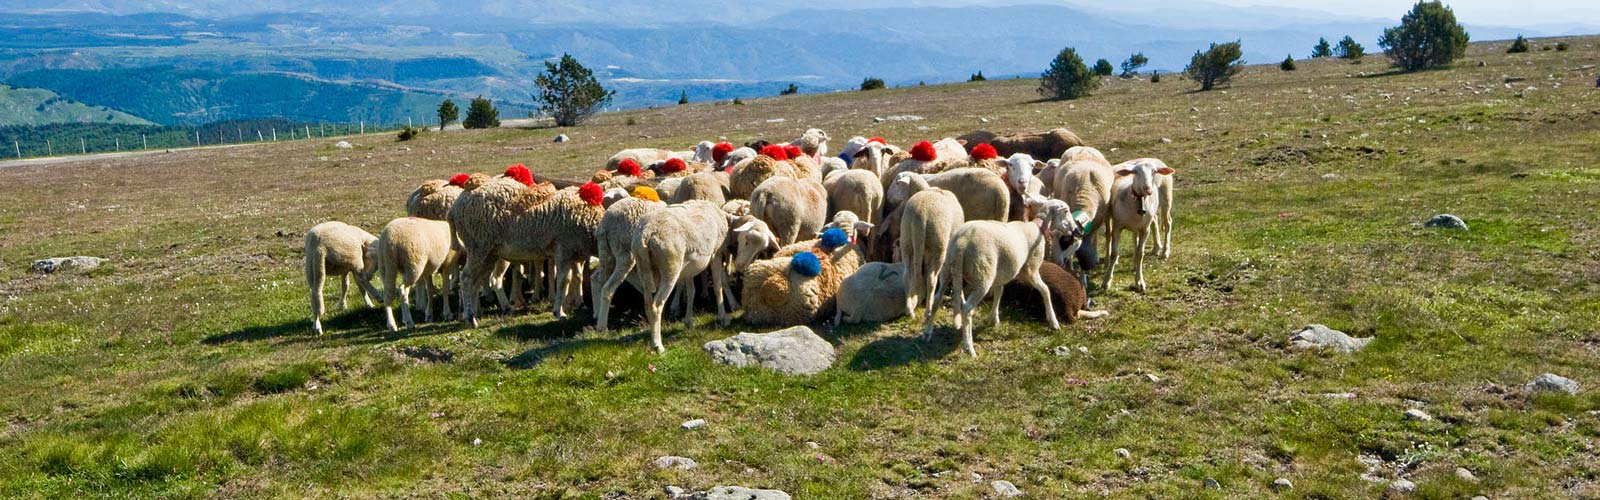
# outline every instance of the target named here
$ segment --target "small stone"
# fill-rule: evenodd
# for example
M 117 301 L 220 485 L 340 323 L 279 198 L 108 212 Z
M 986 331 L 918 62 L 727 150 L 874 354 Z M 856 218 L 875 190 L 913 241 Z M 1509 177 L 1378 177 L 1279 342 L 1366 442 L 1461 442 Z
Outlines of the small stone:
M 1208 477 L 1203 480 L 1203 488 L 1208 489 L 1215 490 L 1220 489 L 1220 484 L 1217 480 L 1213 478 Z
M 686 430 L 693 430 L 698 429 L 704 427 L 707 423 L 707 421 L 703 419 L 694 419 L 692 420 L 686 421 L 681 424 L 682 428 Z
M 971 472 L 970 475 L 972 481 L 976 483 L 983 481 L 983 476 L 976 472 Z
M 1462 480 L 1470 482 L 1477 482 L 1478 479 L 1472 471 L 1463 467 L 1457 467 L 1454 472 L 1455 476 Z
M 1153 374 L 1146 374 L 1145 376 L 1150 382 L 1155 383 L 1159 383 L 1160 379 L 1157 375 Z
M 929 127 L 927 126 L 920 126 L 920 124 L 917 128 L 918 131 L 924 131 L 924 132 L 933 130 Z
M 1114 454 L 1118 457 L 1123 459 L 1127 459 L 1131 457 L 1131 452 L 1125 448 L 1114 448 Z
M 773 118 L 775 119 L 769 119 L 765 121 L 768 123 L 781 123 L 786 122 L 786 118 Z
M 1292 490 L 1293 488 L 1292 482 L 1286 478 L 1280 478 L 1275 479 L 1272 483 L 1272 488 L 1279 491 Z
M 1024 494 L 1019 488 L 1009 481 L 1003 480 L 997 480 L 990 483 L 993 490 L 1002 497 L 1011 498 L 1023 496 Z
M 983 123 L 989 123 L 990 121 L 990 119 L 986 118 L 980 118 L 980 122 Z
M 73 257 L 61 257 L 36 260 L 30 266 L 31 271 L 38 274 L 50 274 L 60 271 L 85 271 L 97 268 L 103 264 L 108 259 L 88 256 L 75 256 Z
M 569 136 L 565 134 L 561 134 L 552 139 L 556 143 L 565 143 L 571 140 Z
M 1411 481 L 1404 479 L 1397 479 L 1390 483 L 1388 489 L 1400 493 L 1408 493 L 1412 492 L 1416 489 L 1416 485 Z
M 1373 339 L 1372 337 L 1360 338 L 1353 338 L 1343 332 L 1318 324 L 1311 324 L 1291 334 L 1289 339 L 1290 347 L 1300 349 L 1329 348 L 1346 353 L 1354 352 L 1364 349 Z
M 1580 386 L 1576 381 L 1551 373 L 1545 373 L 1536 377 L 1525 386 L 1525 390 L 1532 392 L 1561 392 L 1569 394 L 1575 394 L 1579 391 Z
M 1088 354 L 1089 352 L 1088 348 L 1085 346 L 1081 346 L 1077 349 L 1083 354 Z
M 875 123 L 882 123 L 886 121 L 888 121 L 887 120 L 881 117 L 873 117 L 872 121 Z
M 479 438 L 474 438 L 473 442 L 472 443 L 474 447 L 479 446 L 484 442 Z
M 353 148 L 353 145 L 347 141 L 341 141 L 336 142 L 334 146 L 339 149 L 349 149 Z
M 699 500 L 792 500 L 791 496 L 785 492 L 779 490 L 755 489 L 737 486 L 717 486 L 709 490 L 696 493 L 692 498 Z
M 698 465 L 696 461 L 685 457 L 673 456 L 666 456 L 656 459 L 653 463 L 655 467 L 663 469 L 674 468 L 682 470 L 690 470 L 695 469 Z
M 811 449 L 818 449 L 820 448 L 820 444 L 815 442 L 811 442 L 809 441 L 807 442 L 806 443 L 807 447 Z
M 1321 175 L 1322 179 L 1329 180 L 1337 179 L 1341 176 L 1335 173 L 1328 173 Z
M 1421 409 L 1412 408 L 1414 409 L 1408 409 L 1404 414 L 1407 419 L 1422 421 L 1429 421 L 1433 420 L 1433 417 Z
M 1342 393 L 1325 393 L 1321 395 L 1324 397 L 1330 399 L 1337 399 L 1352 400 L 1356 398 L 1356 393 L 1344 392 Z
M 1169 138 L 1164 137 L 1159 139 L 1159 143 L 1160 142 L 1164 144 L 1171 144 L 1173 141 Z
M 1454 215 L 1448 214 L 1441 214 L 1433 217 L 1424 223 L 1424 227 L 1434 228 L 1455 229 L 1464 231 L 1469 229 L 1467 224 L 1460 218 Z
M 672 485 L 664 486 L 664 492 L 669 499 L 679 499 L 687 494 L 686 490 L 680 487 Z
M 1071 355 L 1072 349 L 1067 346 L 1056 346 L 1053 350 L 1053 355 L 1060 357 L 1067 357 Z
M 1475 496 L 1470 500 L 1491 500 L 1486 496 L 1480 495 L 1479 496 Z
M 319 161 L 328 161 L 331 159 L 327 156 L 320 156 L 316 159 Z

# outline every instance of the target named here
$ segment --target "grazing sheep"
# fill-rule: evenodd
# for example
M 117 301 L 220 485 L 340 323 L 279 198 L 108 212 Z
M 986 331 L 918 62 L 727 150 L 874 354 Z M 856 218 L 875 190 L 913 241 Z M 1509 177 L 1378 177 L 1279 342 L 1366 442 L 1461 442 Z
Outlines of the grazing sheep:
M 1021 133 L 1002 137 L 987 131 L 975 131 L 961 136 L 957 139 L 964 139 L 967 145 L 974 147 L 980 143 L 992 144 L 999 156 L 1010 156 L 1016 153 L 1025 153 L 1035 158 L 1060 158 L 1068 148 L 1087 145 L 1076 134 L 1065 128 L 1058 128 L 1041 132 Z
M 304 243 L 305 271 L 310 297 L 310 303 L 313 333 L 323 335 L 321 319 L 325 309 L 323 287 L 326 277 L 337 277 L 340 281 L 339 309 L 347 309 L 350 275 L 354 273 L 358 287 L 364 292 L 363 297 L 369 307 L 373 305 L 372 300 L 381 296 L 370 282 L 377 263 L 367 258 L 367 251 L 378 238 L 357 227 L 339 221 L 330 221 L 316 225 L 307 232 Z
M 912 184 L 910 188 L 914 191 L 901 207 L 901 214 L 898 220 L 899 239 L 898 244 L 902 259 L 906 264 L 906 291 L 903 309 L 907 315 L 913 314 L 919 303 L 928 308 L 934 307 L 937 299 L 933 294 L 933 289 L 947 255 L 947 246 L 956 229 L 965 222 L 964 211 L 957 196 L 949 190 Z M 906 173 L 901 176 L 909 180 L 918 174 Z
M 730 151 L 725 154 L 721 160 L 716 163 L 717 169 L 722 170 L 728 170 L 732 167 L 750 159 L 754 158 L 759 155 L 756 150 L 748 147 L 742 147 Z
M 1091 147 L 1081 146 L 1068 149 L 1063 155 L 1055 177 L 1054 193 L 1056 198 L 1067 202 L 1073 212 L 1073 218 L 1085 229 L 1087 234 L 1076 255 L 1079 267 L 1085 276 L 1098 265 L 1098 251 L 1095 241 L 1095 235 L 1105 234 L 1109 243 L 1109 233 L 1103 229 L 1110 212 L 1111 188 L 1116 176 L 1113 168 L 1100 151 Z M 1064 254 L 1058 263 L 1066 267 Z
M 733 260 L 734 269 L 741 272 L 747 269 L 754 260 L 763 252 L 779 250 L 783 246 L 766 223 L 752 216 L 747 215 L 729 214 L 737 219 L 731 224 L 735 227 L 731 235 L 735 240 L 736 249 Z
M 912 172 L 901 172 L 886 192 L 886 201 L 890 206 L 902 203 L 913 194 L 929 187 L 938 187 L 952 192 L 960 202 L 966 220 L 1004 220 L 1008 217 L 1010 205 L 1010 195 L 1004 180 L 992 171 L 980 168 L 962 168 L 934 174 L 920 174 Z
M 1053 329 L 1061 328 L 1054 312 L 1049 290 L 1038 272 L 1044 256 L 1045 239 L 1038 224 L 1033 222 L 1002 222 L 982 220 L 966 222 L 959 227 L 951 238 L 946 259 L 934 292 L 935 297 L 941 296 L 944 290 L 949 289 L 957 299 L 953 301 L 956 327 L 962 331 L 964 349 L 970 356 L 977 357 L 972 335 L 974 319 L 971 313 L 987 295 L 994 294 L 993 315 L 995 325 L 999 326 L 999 305 L 1006 282 L 1020 278 L 1040 293 L 1049 325 Z M 931 338 L 937 306 L 927 308 L 924 339 Z
M 440 180 L 436 179 L 426 181 L 410 194 L 406 205 L 408 216 L 419 217 L 434 220 L 446 220 L 450 206 L 463 190 L 462 186 L 466 183 L 470 176 L 464 173 L 453 175 L 450 180 Z
M 820 183 L 823 179 L 823 166 L 820 161 L 809 156 L 802 154 L 798 156 L 791 156 L 789 162 L 793 165 L 795 172 L 795 176 L 802 179 L 809 179 Z
M 397 218 L 387 224 L 370 251 L 369 257 L 375 261 L 384 283 L 383 304 L 388 331 L 399 331 L 392 310 L 397 300 L 403 304 L 402 315 L 407 328 L 414 328 L 410 294 L 412 288 L 420 286 L 419 299 L 423 306 L 425 321 L 433 321 L 432 299 L 436 291 L 432 279 L 436 272 L 448 276 L 452 274 L 455 261 L 449 223 L 416 217 Z M 444 299 L 445 316 L 449 315 L 448 297 Z
M 770 147 L 759 155 L 734 165 L 733 169 L 730 173 L 730 193 L 733 198 L 749 199 L 756 188 L 766 180 L 773 177 L 779 177 L 800 178 L 793 164 L 787 161 L 787 154 L 783 152 L 781 148 Z
M 726 202 L 730 194 L 729 185 L 729 175 L 723 172 L 699 172 L 680 178 L 667 201 L 671 204 L 678 204 L 693 199 L 709 201 L 721 206 Z
M 821 230 L 827 215 L 827 193 L 821 184 L 814 181 L 783 177 L 772 177 L 755 189 L 750 197 L 750 213 L 768 224 L 781 242 L 785 244 L 796 242 L 803 235 L 809 236 Z
M 904 314 L 903 304 L 906 300 L 906 263 L 868 262 L 842 281 L 837 296 L 834 323 L 881 322 L 893 320 Z
M 779 250 L 775 258 L 753 262 L 745 272 L 741 296 L 745 309 L 744 320 L 750 323 L 768 325 L 776 324 L 789 325 L 811 323 L 835 307 L 837 294 L 844 278 L 854 273 L 861 265 L 858 249 L 848 243 L 832 248 L 820 246 L 829 237 L 789 245 Z
M 833 172 L 845 170 L 849 169 L 849 163 L 843 159 L 836 157 L 824 157 L 821 161 L 821 175 L 824 180 Z
M 1057 197 L 1054 191 L 1057 175 L 1060 172 L 1061 158 L 1052 158 L 1045 162 L 1044 166 L 1038 170 L 1035 174 L 1036 179 L 1040 182 L 1041 186 L 1040 194 L 1047 197 Z
M 870 234 L 875 225 L 861 220 L 854 212 L 844 210 L 836 213 L 822 231 L 817 233 L 817 237 L 822 237 L 829 229 L 836 228 L 841 230 L 850 243 L 859 244 L 859 236 Z
M 1104 310 L 1096 311 L 1086 310 L 1088 299 L 1086 291 L 1081 282 L 1080 277 L 1052 262 L 1046 261 L 1040 265 L 1039 274 L 1050 291 L 1053 309 L 1061 312 L 1060 318 L 1063 323 L 1070 324 L 1080 319 L 1094 319 L 1108 316 L 1109 312 Z M 1025 298 L 1025 293 L 1032 290 L 1032 284 L 1019 279 L 1006 284 L 1006 306 L 1032 313 L 1040 310 L 1036 301 Z M 1040 315 L 1038 319 L 1043 320 L 1047 319 Z
M 880 222 L 884 196 L 884 192 L 877 176 L 866 170 L 835 170 L 823 183 L 828 199 L 828 212 L 830 217 L 841 211 L 849 211 L 866 218 L 867 222 L 875 225 Z
M 1160 160 L 1145 158 L 1130 161 L 1117 166 L 1115 172 L 1117 178 L 1111 199 L 1109 223 L 1106 229 L 1110 240 L 1109 259 L 1102 285 L 1102 289 L 1109 289 L 1117 262 L 1121 231 L 1132 231 L 1135 236 L 1135 266 L 1136 282 L 1134 289 L 1142 293 L 1146 288 L 1143 269 L 1144 251 L 1149 231 L 1154 227 L 1158 248 L 1165 248 L 1160 242 L 1164 228 L 1170 237 L 1171 174 L 1175 171 Z
M 606 170 L 618 170 L 619 165 L 625 160 L 632 160 L 639 165 L 649 165 L 667 160 L 669 158 L 673 158 L 673 152 L 666 150 L 650 148 L 636 148 L 632 149 L 625 149 L 616 153 L 607 159 Z
M 642 226 L 646 215 L 666 207 L 665 203 L 632 197 L 627 197 L 613 202 L 607 207 L 602 219 L 595 232 L 599 262 L 590 281 L 597 330 L 607 330 L 611 299 L 626 278 L 634 283 L 636 289 L 640 287 L 631 275 L 634 265 L 632 258 L 632 242 Z
M 803 153 L 815 160 L 819 160 L 827 154 L 827 143 L 829 136 L 822 130 L 815 128 L 810 128 L 805 131 L 801 137 L 791 142 L 792 145 L 798 146 Z
M 717 306 L 717 318 L 720 325 L 726 326 L 729 320 L 723 298 L 726 292 L 726 278 L 722 265 L 710 265 L 721 262 L 731 217 L 715 204 L 700 200 L 692 200 L 680 205 L 672 205 L 645 215 L 643 222 L 631 245 L 631 252 L 641 290 L 648 303 L 646 315 L 650 325 L 652 348 L 657 353 L 664 351 L 660 330 L 664 308 L 674 289 L 681 286 L 680 297 L 684 302 L 686 327 L 693 324 L 692 305 L 694 294 L 694 277 L 709 268 L 713 279 L 713 293 Z

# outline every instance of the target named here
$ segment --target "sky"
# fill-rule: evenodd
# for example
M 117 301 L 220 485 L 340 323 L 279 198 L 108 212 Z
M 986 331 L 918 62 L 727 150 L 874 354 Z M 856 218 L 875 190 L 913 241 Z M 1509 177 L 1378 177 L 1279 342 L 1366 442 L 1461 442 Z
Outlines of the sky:
M 1509 26 L 1520 26 L 1540 24 L 1564 24 L 1568 23 L 1600 25 L 1600 1 L 1592 0 L 1448 0 L 1444 2 L 1453 9 L 1459 21 L 1470 24 Z M 1364 17 L 1399 18 L 1416 2 L 1409 0 L 1278 0 L 1274 1 L 1252 0 L 1210 0 L 1216 3 L 1238 6 L 1262 6 L 1289 7 L 1336 12 Z

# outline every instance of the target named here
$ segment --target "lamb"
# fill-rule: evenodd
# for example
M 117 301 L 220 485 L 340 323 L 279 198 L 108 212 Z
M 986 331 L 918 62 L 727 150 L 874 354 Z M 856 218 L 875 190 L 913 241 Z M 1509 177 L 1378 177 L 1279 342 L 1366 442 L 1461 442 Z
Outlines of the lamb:
M 768 179 L 774 177 L 782 177 L 799 178 L 794 165 L 787 161 L 787 154 L 783 152 L 781 147 L 769 146 L 759 155 L 734 165 L 733 169 L 730 173 L 730 193 L 733 198 L 750 199 L 755 188 Z
M 436 291 L 431 277 L 437 272 L 449 276 L 453 271 L 455 261 L 449 223 L 416 217 L 397 218 L 387 224 L 370 251 L 370 256 L 376 263 L 385 285 L 383 300 L 387 329 L 392 332 L 399 331 L 392 311 L 396 300 L 403 303 L 402 313 L 407 329 L 416 327 L 411 312 L 410 293 L 412 288 L 420 286 L 419 300 L 423 303 L 425 321 L 433 321 L 432 297 Z M 445 316 L 449 315 L 449 303 L 447 298 L 444 302 Z
M 694 294 L 694 277 L 707 268 L 711 270 L 719 325 L 726 326 L 729 321 L 724 302 L 726 279 L 723 267 L 712 263 L 720 263 L 728 233 L 729 216 L 715 204 L 701 200 L 692 200 L 680 205 L 674 205 L 647 214 L 631 246 L 631 255 L 638 272 L 637 279 L 648 302 L 646 316 L 650 325 L 652 348 L 656 353 L 665 352 L 659 328 L 666 303 L 676 287 L 685 287 L 680 293 L 685 306 L 685 325 L 693 324 L 692 301 Z
M 850 211 L 844 210 L 836 213 L 831 220 L 817 236 L 821 237 L 830 229 L 836 228 L 842 231 L 849 242 L 857 244 L 859 236 L 870 234 L 875 225 L 861 220 L 857 215 Z
M 1046 261 L 1041 264 L 1039 274 L 1049 289 L 1054 310 L 1061 311 L 1061 319 L 1068 324 L 1073 323 L 1080 319 L 1094 319 L 1108 316 L 1109 312 L 1104 310 L 1096 311 L 1086 310 L 1088 297 L 1079 277 L 1053 262 Z M 1020 298 L 1020 294 L 1032 290 L 1032 284 L 1020 280 L 1014 280 L 1006 285 L 1006 306 L 1030 312 L 1040 311 L 1037 302 Z
M 903 304 L 906 299 L 905 263 L 869 262 L 842 281 L 837 295 L 834 324 L 865 322 L 883 322 L 895 319 L 904 313 Z
M 964 212 L 959 200 L 953 192 L 941 188 L 919 187 L 902 205 L 898 225 L 899 236 L 898 245 L 902 259 L 906 264 L 906 291 L 903 309 L 907 315 L 913 314 L 920 301 L 925 308 L 934 308 L 937 298 L 932 292 L 947 255 L 947 246 L 956 229 L 965 222 Z M 902 176 L 908 179 L 918 175 L 906 172 Z
M 307 232 L 304 243 L 305 271 L 310 297 L 311 318 L 313 333 L 323 335 L 321 319 L 325 310 L 323 287 L 326 277 L 337 277 L 340 281 L 339 309 L 347 309 L 350 275 L 354 274 L 359 288 L 364 292 L 363 297 L 369 307 L 373 305 L 372 300 L 381 296 L 370 282 L 376 268 L 376 262 L 367 259 L 367 251 L 378 238 L 357 227 L 339 221 L 330 221 L 316 225 Z
M 978 168 L 962 168 L 934 174 L 921 174 L 902 171 L 886 192 L 886 202 L 891 205 L 902 203 L 913 194 L 929 187 L 936 187 L 952 191 L 960 202 L 966 220 L 1004 220 L 1008 217 L 1010 205 L 1010 195 L 1003 179 L 990 170 Z
M 1144 251 L 1149 231 L 1154 227 L 1157 253 L 1162 255 L 1170 243 L 1162 243 L 1163 233 L 1170 238 L 1171 222 L 1171 176 L 1174 170 L 1158 159 L 1144 158 L 1130 161 L 1117 166 L 1115 172 L 1118 178 L 1114 186 L 1110 206 L 1110 222 L 1107 227 L 1107 233 L 1110 240 L 1109 259 L 1102 285 L 1103 290 L 1109 288 L 1117 261 L 1121 231 L 1132 231 L 1135 236 L 1135 291 L 1144 292 L 1146 288 L 1143 269 Z
M 733 260 L 734 269 L 741 272 L 746 270 L 762 252 L 779 250 L 782 246 L 775 235 L 766 223 L 750 215 L 740 215 L 736 213 L 730 213 L 734 218 L 732 236 L 735 240 L 736 250 Z
M 617 170 L 622 161 L 630 159 L 642 166 L 660 162 L 673 157 L 673 152 L 666 150 L 650 148 L 634 148 L 621 150 L 608 158 L 606 165 L 606 170 Z
M 611 299 L 624 280 L 629 279 L 634 266 L 632 258 L 632 242 L 642 226 L 646 215 L 666 207 L 665 203 L 628 196 L 622 196 L 609 204 L 595 232 L 599 262 L 590 281 L 597 330 L 607 330 Z M 608 191 L 606 199 L 611 200 L 616 194 Z M 635 278 L 635 288 L 639 287 Z
M 1008 156 L 1018 153 L 1025 153 L 1035 158 L 1060 158 L 1069 148 L 1087 145 L 1076 134 L 1065 128 L 1058 128 L 1041 132 L 1021 133 L 1002 137 L 987 131 L 976 131 L 960 136 L 968 145 L 973 146 L 980 143 L 987 143 L 992 145 L 1000 156 Z
M 700 172 L 683 177 L 677 183 L 667 201 L 671 204 L 677 204 L 693 199 L 709 201 L 721 206 L 726 202 L 730 194 L 729 183 L 729 176 L 722 172 Z
M 1031 222 L 1003 222 L 980 220 L 963 223 L 951 238 L 947 256 L 933 295 L 939 297 L 945 289 L 951 290 L 957 298 L 953 303 L 956 327 L 962 331 L 964 349 L 972 358 L 977 356 L 972 335 L 974 309 L 989 293 L 995 296 L 992 312 L 995 326 L 1000 325 L 999 306 L 1005 283 L 1020 278 L 1040 293 L 1049 325 L 1053 329 L 1059 329 L 1049 290 L 1038 272 L 1044 257 L 1045 239 L 1038 224 Z M 928 307 L 923 338 L 931 338 L 936 307 Z
M 1086 276 L 1098 265 L 1098 252 L 1095 242 L 1095 236 L 1104 233 L 1109 241 L 1109 233 L 1102 230 L 1110 213 L 1111 188 L 1116 176 L 1113 168 L 1100 151 L 1091 147 L 1081 146 L 1068 149 L 1063 155 L 1055 176 L 1054 193 L 1056 198 L 1067 202 L 1077 223 L 1085 228 L 1086 236 L 1076 255 L 1080 268 Z M 1064 254 L 1058 263 L 1066 267 Z
M 789 325 L 810 323 L 835 306 L 837 294 L 844 278 L 854 273 L 862 264 L 858 251 L 840 231 L 830 230 L 838 235 L 789 245 L 779 250 L 776 257 L 752 263 L 745 272 L 741 297 L 745 307 L 744 321 L 756 324 L 776 324 Z
M 866 222 L 876 225 L 881 221 L 881 208 L 883 204 L 884 192 L 877 176 L 870 171 L 851 169 L 835 171 L 822 183 L 827 193 L 829 216 L 842 211 L 849 211 L 866 218 Z
M 470 176 L 464 173 L 459 173 L 446 180 L 435 179 L 426 181 L 415 190 L 409 197 L 406 205 L 408 216 L 419 217 L 434 220 L 446 220 L 450 206 L 463 190 L 462 186 L 466 183 Z
M 786 244 L 798 241 L 801 235 L 811 235 L 821 230 L 827 215 L 827 192 L 819 182 L 783 177 L 772 177 L 755 189 L 750 197 L 750 214 L 768 223 L 780 242 Z

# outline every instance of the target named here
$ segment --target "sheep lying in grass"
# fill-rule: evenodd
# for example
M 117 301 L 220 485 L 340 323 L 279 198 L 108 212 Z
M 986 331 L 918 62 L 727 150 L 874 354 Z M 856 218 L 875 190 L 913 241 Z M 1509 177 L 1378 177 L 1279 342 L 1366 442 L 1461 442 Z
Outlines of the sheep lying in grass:
M 889 205 L 897 205 L 904 202 L 912 194 L 931 187 L 938 187 L 954 193 L 959 201 L 966 220 L 1004 220 L 1008 217 L 1010 205 L 1010 195 L 1003 178 L 989 170 L 978 168 L 962 168 L 934 174 L 919 174 L 911 172 L 902 172 L 890 185 L 886 194 L 886 200 Z
M 881 209 L 883 205 L 884 193 L 878 177 L 869 171 L 851 169 L 831 172 L 823 184 L 827 193 L 829 216 L 842 211 L 849 211 L 866 218 L 866 222 L 877 225 L 881 219 Z
M 1073 323 L 1080 319 L 1094 319 L 1108 316 L 1109 312 L 1104 310 L 1096 311 L 1086 310 L 1088 299 L 1086 291 L 1081 282 L 1080 277 L 1052 262 L 1045 261 L 1040 265 L 1039 274 L 1050 291 L 1053 310 L 1061 312 L 1059 317 L 1063 323 Z M 1021 280 L 1012 280 L 1006 287 L 1007 307 L 1023 310 L 1031 313 L 1041 311 L 1038 301 L 1021 295 L 1033 290 L 1032 284 Z M 1044 320 L 1048 319 L 1040 315 L 1037 319 Z
M 1109 289 L 1118 259 L 1120 236 L 1120 231 L 1132 231 L 1135 236 L 1135 290 L 1142 292 L 1146 289 L 1143 269 L 1144 249 L 1150 230 L 1154 228 L 1158 248 L 1165 250 L 1170 243 L 1162 244 L 1163 231 L 1170 238 L 1171 224 L 1171 174 L 1175 171 L 1160 160 L 1145 158 L 1130 161 L 1117 166 L 1115 172 L 1118 177 L 1111 196 L 1109 224 L 1106 229 L 1110 240 L 1109 259 L 1102 285 L 1102 289 Z
M 970 356 L 977 357 L 972 335 L 974 319 L 972 313 L 980 302 L 988 295 L 994 295 L 993 316 L 995 325 L 999 326 L 999 303 L 1006 283 L 1014 279 L 1021 279 L 1039 292 L 1045 307 L 1045 315 L 1052 330 L 1059 328 L 1048 289 L 1038 272 L 1044 257 L 1045 236 L 1036 222 L 1002 222 L 981 220 L 966 222 L 959 227 L 951 238 L 946 259 L 933 295 L 938 298 L 948 288 L 955 297 L 953 304 L 956 327 L 962 331 L 964 349 Z M 932 337 L 936 307 L 930 307 L 927 311 L 923 337 L 927 339 Z
M 466 183 L 470 176 L 464 173 L 453 175 L 449 180 L 434 179 L 426 181 L 415 190 L 407 199 L 407 216 L 420 217 L 433 220 L 446 220 L 450 206 L 463 190 L 462 186 Z
M 768 224 L 780 242 L 786 244 L 796 242 L 803 235 L 808 236 L 820 231 L 826 219 L 827 193 L 821 184 L 814 181 L 783 177 L 772 177 L 755 189 L 750 197 L 750 213 Z
M 631 255 L 637 270 L 637 280 L 648 303 L 646 314 L 651 334 L 651 347 L 657 353 L 664 351 L 660 330 L 660 325 L 665 306 L 674 289 L 681 286 L 680 297 L 684 302 L 686 327 L 693 325 L 694 276 L 710 268 L 719 324 L 726 326 L 729 321 L 723 298 L 726 292 L 726 277 L 722 265 L 710 265 L 722 262 L 730 216 L 713 203 L 697 200 L 692 200 L 680 205 L 674 205 L 646 214 L 638 233 L 631 244 Z
M 947 246 L 957 227 L 965 222 L 964 212 L 957 196 L 951 191 L 908 181 L 919 176 L 905 172 L 895 184 L 911 194 L 901 206 L 897 225 L 899 233 L 898 245 L 902 261 L 906 263 L 906 290 L 903 308 L 907 315 L 913 314 L 920 301 L 924 307 L 933 308 L 937 299 L 932 292 L 946 257 Z
M 969 147 L 982 143 L 989 143 L 995 148 L 999 156 L 1005 157 L 1018 153 L 1025 153 L 1035 158 L 1060 158 L 1069 148 L 1086 145 L 1076 134 L 1065 128 L 1058 128 L 1047 131 L 1024 133 L 1005 136 L 1000 136 L 988 131 L 976 131 L 957 137 L 964 140 Z
M 635 148 L 621 150 L 607 159 L 606 170 L 618 170 L 620 164 L 625 160 L 633 160 L 638 165 L 643 166 L 661 162 L 674 157 L 672 151 L 650 148 Z
M 596 328 L 604 332 L 607 328 L 612 297 L 625 279 L 633 281 L 636 289 L 638 281 L 630 276 L 634 267 L 632 256 L 632 243 L 648 214 L 666 207 L 666 203 L 629 196 L 625 197 L 618 196 L 613 192 L 608 192 L 605 198 L 609 201 L 616 197 L 607 207 L 602 219 L 595 232 L 599 262 L 590 281 Z
M 384 285 L 383 304 L 388 331 L 399 331 L 393 313 L 393 306 L 398 300 L 402 305 L 402 315 L 407 328 L 416 327 L 412 315 L 411 292 L 414 287 L 419 291 L 418 300 L 423 304 L 425 322 L 434 321 L 432 299 L 437 294 L 431 277 L 436 273 L 449 277 L 455 272 L 456 256 L 453 251 L 449 223 L 415 217 L 406 217 L 393 220 L 387 225 L 371 248 L 369 257 L 375 261 Z M 450 316 L 449 300 L 443 300 L 444 316 Z M 446 288 L 450 281 L 447 277 Z
M 842 281 L 837 296 L 834 324 L 865 322 L 881 322 L 893 320 L 906 313 L 902 305 L 906 302 L 906 263 L 869 262 Z
M 316 225 L 307 232 L 304 244 L 305 272 L 309 292 L 313 332 L 320 336 L 323 332 L 321 320 L 325 309 L 323 287 L 326 277 L 337 277 L 340 281 L 339 309 L 347 309 L 350 275 L 354 273 L 359 290 L 363 290 L 363 298 L 369 307 L 373 305 L 372 300 L 382 295 L 369 283 L 376 268 L 376 263 L 367 258 L 367 251 L 378 238 L 357 227 L 339 221 L 330 221 Z
M 862 264 L 858 251 L 841 231 L 829 230 L 832 236 L 826 234 L 820 239 L 791 244 L 779 250 L 775 258 L 753 262 L 745 272 L 741 296 L 745 309 L 744 319 L 750 323 L 768 325 L 790 325 L 810 323 L 834 307 L 837 293 L 844 278 L 854 273 Z

